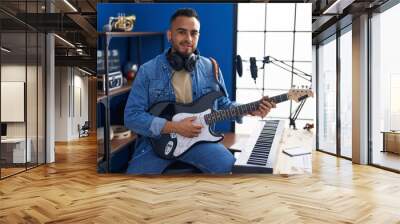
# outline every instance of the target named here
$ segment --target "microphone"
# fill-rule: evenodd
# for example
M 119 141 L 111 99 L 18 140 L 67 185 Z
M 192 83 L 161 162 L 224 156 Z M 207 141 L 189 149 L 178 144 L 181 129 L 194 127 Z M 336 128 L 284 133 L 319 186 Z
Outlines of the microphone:
M 242 77 L 243 71 L 242 60 L 240 55 L 237 55 L 236 58 L 236 69 L 239 76 L 240 77 Z
M 250 68 L 251 76 L 254 80 L 256 83 L 258 69 L 257 66 L 256 62 L 256 58 L 254 57 L 250 57 Z

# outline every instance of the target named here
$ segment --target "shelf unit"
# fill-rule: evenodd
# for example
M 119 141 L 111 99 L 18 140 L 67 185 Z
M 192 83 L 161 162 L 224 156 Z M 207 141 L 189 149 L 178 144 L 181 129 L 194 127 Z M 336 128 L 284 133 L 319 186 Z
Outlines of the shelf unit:
M 123 86 L 123 87 L 110 91 L 108 95 L 109 99 L 113 97 L 113 96 L 117 96 L 128 92 L 131 90 L 131 86 L 127 85 Z M 97 103 L 104 101 L 107 97 L 107 95 L 103 92 L 98 92 L 97 97 Z
M 128 145 L 132 143 L 136 140 L 137 136 L 136 134 L 132 133 L 132 134 L 129 138 L 123 139 L 113 139 L 111 142 L 110 154 L 116 153 L 123 148 Z M 104 154 L 100 153 L 98 153 L 98 160 L 96 161 L 100 162 L 103 160 L 104 156 Z M 105 143 L 102 141 L 98 141 L 98 146 Z
M 110 158 L 112 154 L 117 152 L 135 141 L 138 135 L 132 133 L 131 137 L 126 139 L 120 140 L 115 139 L 111 140 L 108 136 L 110 136 L 110 102 L 113 97 L 130 92 L 132 86 L 124 86 L 120 88 L 110 91 L 108 85 L 105 85 L 105 92 L 98 92 L 97 97 L 97 103 L 103 104 L 105 109 L 104 118 L 104 133 L 103 140 L 98 140 L 98 149 L 101 149 L 103 145 L 104 153 L 98 151 L 98 163 L 105 162 L 105 168 L 106 172 L 110 172 Z M 105 70 L 106 80 L 108 80 L 109 70 L 108 65 L 109 67 L 108 60 L 109 46 L 112 38 L 129 38 L 133 37 L 137 38 L 137 63 L 140 67 L 141 63 L 141 37 L 160 36 L 161 40 L 161 52 L 164 51 L 164 32 L 99 32 L 97 36 L 102 37 L 103 42 L 104 60 L 104 66 Z

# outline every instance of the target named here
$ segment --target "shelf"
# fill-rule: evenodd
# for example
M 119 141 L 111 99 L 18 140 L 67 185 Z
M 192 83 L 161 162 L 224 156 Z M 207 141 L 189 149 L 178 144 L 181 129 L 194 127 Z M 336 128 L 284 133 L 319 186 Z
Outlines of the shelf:
M 111 156 L 112 154 L 117 152 L 126 146 L 130 144 L 134 141 L 136 140 L 137 136 L 136 134 L 132 133 L 130 137 L 125 139 L 115 139 L 111 140 L 110 155 Z M 103 158 L 103 153 L 98 152 L 98 160 L 96 161 L 100 162 Z M 98 149 L 101 149 L 101 145 L 105 145 L 103 141 L 98 141 Z
M 97 34 L 101 35 L 105 35 L 111 37 L 132 37 L 147 36 L 151 36 L 164 35 L 164 32 L 100 32 Z
M 125 85 L 120 88 L 109 91 L 109 92 L 108 96 L 110 97 L 120 95 L 124 93 L 126 93 L 130 91 L 131 87 L 131 85 Z M 103 100 L 107 97 L 105 93 L 103 92 L 98 92 L 97 95 L 97 102 L 101 102 Z
M 140 41 L 146 37 L 155 37 L 156 39 L 160 39 L 161 45 L 161 52 L 164 51 L 164 47 L 165 37 L 164 39 L 165 32 L 97 32 L 98 37 L 102 38 L 102 47 L 103 55 L 106 55 L 106 53 L 109 49 L 111 41 L 113 37 L 125 37 L 129 40 L 134 39 L 130 37 L 136 37 L 137 41 L 136 43 L 137 63 L 140 67 L 141 63 L 141 55 L 142 41 Z M 110 100 L 116 96 L 123 94 L 129 93 L 131 89 L 131 85 L 127 85 L 120 88 L 109 91 L 107 95 L 103 92 L 97 92 L 97 103 L 103 104 L 104 108 L 104 115 L 101 117 L 104 118 L 104 130 L 109 130 L 110 128 L 111 111 L 110 109 L 111 105 Z M 110 160 L 113 154 L 132 143 L 136 139 L 136 135 L 131 136 L 133 137 L 127 139 L 121 140 L 112 140 L 106 144 L 103 140 L 98 140 L 98 162 L 103 162 L 104 158 L 104 154 L 109 155 L 106 162 L 110 165 Z M 104 57 L 104 64 L 108 66 L 108 61 L 109 57 Z M 106 172 L 110 172 L 110 167 L 106 167 Z M 123 119 L 122 115 L 119 119 Z

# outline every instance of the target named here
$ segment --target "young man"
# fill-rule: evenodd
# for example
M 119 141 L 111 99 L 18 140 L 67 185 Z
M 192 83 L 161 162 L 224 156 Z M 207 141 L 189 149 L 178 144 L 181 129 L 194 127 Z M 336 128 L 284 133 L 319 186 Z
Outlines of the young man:
M 235 160 L 234 156 L 220 143 L 201 143 L 196 145 L 175 160 L 166 160 L 156 155 L 152 148 L 149 139 L 164 133 L 174 133 L 191 138 L 199 135 L 203 127 L 193 122 L 195 118 L 187 118 L 177 122 L 167 121 L 166 119 L 154 116 L 147 112 L 150 107 L 159 101 L 169 101 L 181 103 L 191 103 L 211 91 L 223 91 L 227 95 L 217 100 L 218 109 L 230 108 L 235 104 L 229 100 L 223 78 L 220 70 L 217 78 L 213 72 L 213 62 L 205 57 L 200 56 L 197 47 L 200 34 L 200 22 L 197 13 L 192 9 L 178 9 L 170 19 L 170 28 L 166 34 L 172 47 L 141 66 L 137 74 L 125 108 L 125 126 L 141 136 L 136 141 L 134 154 L 127 170 L 127 174 L 161 174 L 172 164 L 178 161 L 184 163 L 192 165 L 202 172 L 219 174 L 224 173 L 230 173 Z M 258 111 L 251 114 L 265 117 L 274 105 L 263 99 Z

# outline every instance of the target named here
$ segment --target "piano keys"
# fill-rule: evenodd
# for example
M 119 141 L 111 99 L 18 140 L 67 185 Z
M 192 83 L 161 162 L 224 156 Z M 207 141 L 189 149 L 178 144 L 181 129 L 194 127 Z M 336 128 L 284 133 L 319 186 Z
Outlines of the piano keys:
M 237 158 L 237 159 L 232 170 L 233 173 L 273 173 L 273 168 L 276 162 L 279 146 L 284 128 L 284 120 L 268 120 L 266 121 L 261 121 L 246 143 L 242 151 Z

